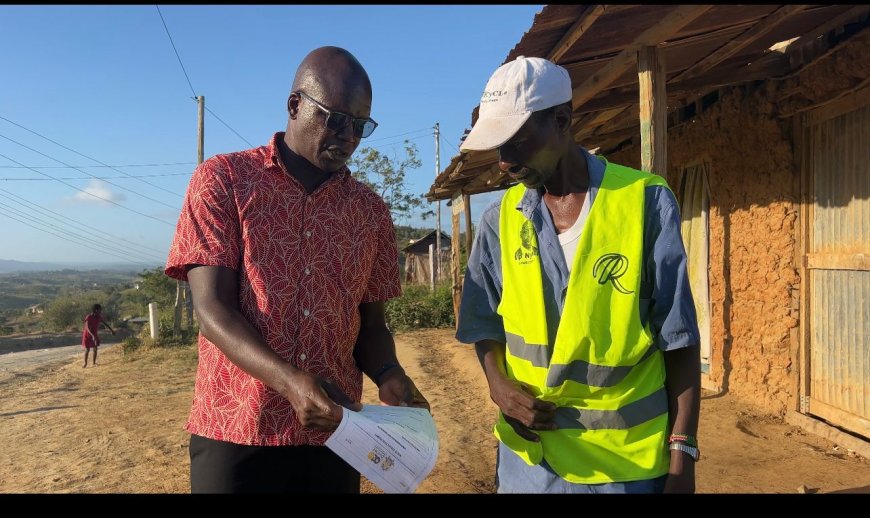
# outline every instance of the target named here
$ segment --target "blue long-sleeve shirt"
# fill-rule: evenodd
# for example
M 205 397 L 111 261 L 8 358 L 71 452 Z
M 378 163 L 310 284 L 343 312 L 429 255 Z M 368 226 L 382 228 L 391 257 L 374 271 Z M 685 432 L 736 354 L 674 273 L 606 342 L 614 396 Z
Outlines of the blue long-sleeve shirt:
M 696 314 L 688 280 L 686 255 L 680 231 L 680 215 L 676 200 L 669 189 L 659 186 L 649 186 L 645 192 L 645 205 L 643 255 L 644 266 L 641 276 L 639 312 L 642 324 L 649 323 L 656 345 L 663 351 L 699 345 L 700 341 Z M 499 236 L 500 200 L 489 206 L 483 214 L 468 263 L 461 300 L 456 338 L 466 344 L 488 339 L 506 343 L 502 319 L 496 312 L 502 293 L 502 273 Z M 517 207 L 533 224 L 537 234 L 542 274 L 545 307 L 549 337 L 556 335 L 566 296 L 569 272 L 553 221 L 539 191 L 529 188 Z M 586 157 L 590 179 L 588 194 L 591 205 L 594 201 L 605 173 L 605 164 L 581 148 Z

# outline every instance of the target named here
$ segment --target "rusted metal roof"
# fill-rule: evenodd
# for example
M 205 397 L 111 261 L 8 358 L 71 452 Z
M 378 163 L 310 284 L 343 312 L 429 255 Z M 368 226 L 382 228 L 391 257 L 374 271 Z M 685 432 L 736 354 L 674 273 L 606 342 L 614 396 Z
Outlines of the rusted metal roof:
M 749 81 L 776 78 L 787 74 L 802 64 L 794 59 L 802 47 L 813 44 L 818 37 L 849 22 L 866 20 L 870 6 L 864 5 L 548 5 L 535 16 L 533 24 L 507 56 L 503 64 L 520 56 L 548 58 L 566 68 L 571 76 L 574 93 L 574 128 L 576 140 L 587 148 L 600 147 L 604 150 L 638 133 L 638 77 L 636 67 L 636 51 L 643 46 L 657 45 L 663 53 L 667 78 L 668 107 L 673 109 L 698 98 L 720 87 Z M 452 158 L 449 164 L 436 178 L 427 195 L 430 200 L 447 199 L 457 193 L 474 194 L 501 189 L 511 185 L 510 179 L 498 169 L 496 151 L 462 153 Z M 472 113 L 472 124 L 477 114 L 476 107 Z

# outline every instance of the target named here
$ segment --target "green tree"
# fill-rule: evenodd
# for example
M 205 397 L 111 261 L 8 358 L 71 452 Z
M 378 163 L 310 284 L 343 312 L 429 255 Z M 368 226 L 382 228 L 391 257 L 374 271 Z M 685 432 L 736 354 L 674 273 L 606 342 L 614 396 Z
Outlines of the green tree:
M 176 294 L 176 281 L 164 274 L 162 266 L 151 269 L 142 271 L 139 275 L 140 279 L 139 284 L 139 291 L 142 295 L 143 301 L 146 306 L 151 302 L 156 302 L 160 308 L 169 308 L 174 307 Z
M 99 303 L 102 307 L 102 317 L 111 323 L 117 319 L 119 298 L 112 293 L 100 290 L 92 290 L 83 292 L 71 293 L 58 296 L 47 305 L 44 315 L 45 320 L 49 328 L 55 331 L 62 331 L 72 328 L 81 328 L 85 316 L 90 313 L 93 305 Z
M 424 203 L 424 197 L 408 192 L 405 182 L 406 174 L 410 171 L 417 169 L 422 165 L 416 145 L 406 140 L 404 144 L 405 156 L 400 159 L 396 156 L 390 157 L 373 148 L 366 147 L 357 152 L 348 164 L 354 177 L 367 185 L 382 197 L 390 209 L 394 223 L 405 220 L 413 215 L 415 211 L 421 208 Z M 427 211 L 421 214 L 424 219 L 432 215 L 432 211 Z
M 70 295 L 61 295 L 50 302 L 45 309 L 44 318 L 50 329 L 56 331 L 63 331 L 77 324 L 87 313 L 81 313 L 82 305 L 80 300 Z

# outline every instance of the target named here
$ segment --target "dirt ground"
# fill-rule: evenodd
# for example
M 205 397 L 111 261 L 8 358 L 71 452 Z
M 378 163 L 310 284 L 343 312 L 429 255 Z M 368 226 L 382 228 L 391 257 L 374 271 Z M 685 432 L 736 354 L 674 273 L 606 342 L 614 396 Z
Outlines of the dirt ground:
M 152 349 L 124 355 L 120 346 L 101 350 L 98 367 L 81 368 L 79 354 L 22 365 L 0 377 L 0 423 L 8 446 L 0 451 L 0 493 L 183 493 L 189 490 L 188 434 L 183 430 L 192 395 L 196 356 L 195 348 Z M 698 493 L 789 493 L 870 492 L 870 463 L 851 452 L 728 397 L 707 397 L 703 401 L 699 437 L 703 456 L 697 467 Z M 421 493 L 492 493 L 496 442 L 490 431 L 496 413 L 472 349 L 454 342 L 451 329 L 438 329 L 399 334 L 396 338 L 400 359 L 431 403 L 440 438 L 440 455 L 433 471 L 417 490 Z M 364 402 L 376 403 L 375 388 L 366 382 Z M 379 492 L 371 483 L 363 481 L 363 492 Z

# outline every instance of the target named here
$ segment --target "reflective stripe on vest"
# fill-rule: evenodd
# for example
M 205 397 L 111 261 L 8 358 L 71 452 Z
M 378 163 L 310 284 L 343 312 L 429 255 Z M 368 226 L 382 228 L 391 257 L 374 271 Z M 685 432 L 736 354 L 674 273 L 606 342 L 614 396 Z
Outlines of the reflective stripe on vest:
M 650 479 L 667 473 L 669 456 L 666 446 L 667 401 L 663 355 L 653 343 L 651 332 L 640 323 L 639 306 L 640 279 L 642 268 L 645 187 L 652 185 L 667 186 L 663 178 L 607 162 L 605 174 L 579 240 L 556 336 L 549 337 L 543 297 L 543 283 L 536 228 L 517 208 L 527 189 L 521 184 L 508 190 L 501 203 L 500 234 L 503 287 L 498 313 L 502 316 L 507 339 L 506 370 L 510 377 L 523 383 L 538 398 L 556 403 L 556 431 L 539 432 L 540 442 L 523 440 L 501 416 L 493 433 L 532 466 L 545 458 L 556 473 L 573 483 L 597 483 Z

